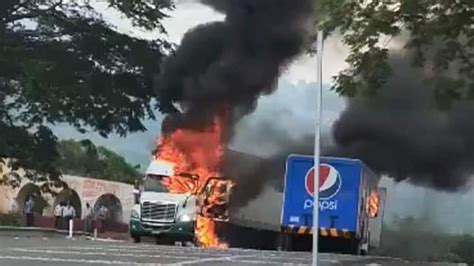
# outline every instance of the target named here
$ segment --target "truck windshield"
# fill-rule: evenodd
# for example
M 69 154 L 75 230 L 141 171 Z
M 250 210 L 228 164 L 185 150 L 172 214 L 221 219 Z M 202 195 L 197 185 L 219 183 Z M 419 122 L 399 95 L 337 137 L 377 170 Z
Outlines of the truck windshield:
M 143 184 L 144 186 L 144 191 L 150 192 L 154 192 L 165 193 L 169 192 L 168 188 L 162 184 L 163 180 L 161 177 L 153 176 L 147 176 L 144 180 Z

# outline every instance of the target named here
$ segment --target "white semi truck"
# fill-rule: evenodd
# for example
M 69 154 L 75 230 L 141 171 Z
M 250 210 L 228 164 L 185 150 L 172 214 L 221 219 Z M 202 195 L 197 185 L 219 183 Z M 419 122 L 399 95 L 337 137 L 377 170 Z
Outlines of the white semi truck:
M 199 215 L 219 221 L 227 220 L 228 214 L 224 203 L 224 208 L 209 208 L 208 199 L 215 193 L 220 193 L 223 197 L 225 202 L 228 202 L 232 182 L 214 177 L 208 178 L 205 184 L 199 184 L 200 178 L 194 175 L 186 173 L 175 173 L 174 165 L 168 162 L 164 162 L 159 160 L 153 160 L 150 164 L 146 172 L 144 179 L 136 185 L 135 192 L 135 204 L 132 210 L 129 226 L 130 233 L 135 242 L 140 242 L 142 237 L 149 236 L 155 237 L 159 241 L 164 240 L 177 241 L 185 243 L 190 242 L 195 242 L 195 225 L 198 214 Z M 194 191 L 183 193 L 171 192 L 168 187 L 164 184 L 169 178 L 176 178 L 185 179 L 195 187 Z

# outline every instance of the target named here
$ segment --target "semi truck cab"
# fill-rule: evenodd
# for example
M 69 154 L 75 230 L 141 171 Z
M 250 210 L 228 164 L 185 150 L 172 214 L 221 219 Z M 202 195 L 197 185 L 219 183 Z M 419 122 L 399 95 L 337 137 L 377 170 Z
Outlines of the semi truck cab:
M 135 242 L 140 242 L 142 237 L 149 236 L 155 237 L 157 240 L 166 240 L 177 242 L 187 243 L 191 242 L 195 243 L 195 224 L 198 215 L 210 218 L 216 220 L 224 220 L 228 219 L 227 204 L 230 196 L 231 182 L 225 179 L 217 178 L 208 178 L 204 185 L 199 184 L 200 178 L 198 176 L 187 173 L 175 173 L 174 164 L 158 160 L 153 160 L 148 167 L 144 179 L 137 183 L 134 191 L 135 197 L 135 204 L 132 210 L 129 225 L 130 234 Z M 182 180 L 190 188 L 184 193 L 178 193 L 175 191 L 170 191 L 168 184 L 177 179 Z M 220 198 L 223 202 L 218 202 L 214 204 L 217 191 L 224 193 Z

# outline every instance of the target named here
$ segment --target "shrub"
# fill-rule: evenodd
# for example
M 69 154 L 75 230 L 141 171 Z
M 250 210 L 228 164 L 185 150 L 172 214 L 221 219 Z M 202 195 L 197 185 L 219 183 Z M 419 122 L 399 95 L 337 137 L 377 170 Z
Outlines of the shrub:
M 4 214 L 0 214 L 0 226 L 20 226 L 21 224 L 21 216 L 19 213 L 13 212 L 9 212 L 11 213 Z
M 382 234 L 382 240 L 380 249 L 376 250 L 378 255 L 396 257 L 414 261 L 452 262 L 474 264 L 474 236 L 470 235 L 452 235 L 447 233 L 443 233 L 440 229 L 430 226 L 430 222 L 425 219 L 418 219 L 411 217 L 397 218 L 393 224 L 385 225 Z

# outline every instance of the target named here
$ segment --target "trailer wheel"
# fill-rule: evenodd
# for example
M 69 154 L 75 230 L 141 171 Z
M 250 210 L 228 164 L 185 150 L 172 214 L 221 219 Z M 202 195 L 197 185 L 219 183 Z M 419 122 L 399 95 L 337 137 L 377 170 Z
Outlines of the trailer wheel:
M 293 237 L 291 234 L 281 233 L 277 244 L 282 251 L 293 251 Z
M 370 230 L 368 233 L 368 236 L 364 243 L 361 243 L 360 248 L 360 255 L 365 256 L 369 254 L 370 244 Z
M 350 241 L 349 248 L 349 254 L 357 255 L 357 256 L 361 255 L 362 251 L 360 243 L 360 241 L 356 239 L 354 239 Z

